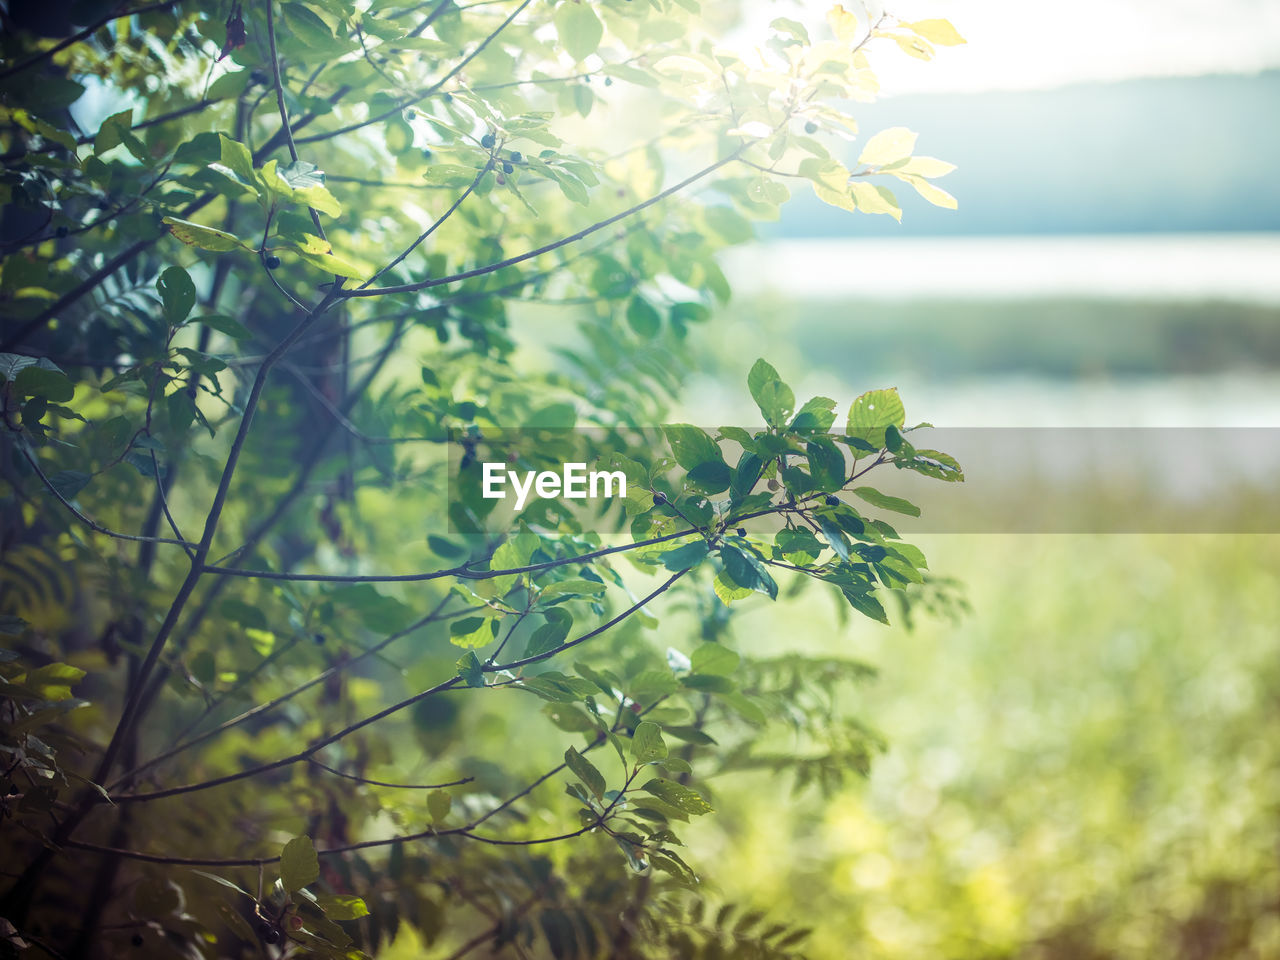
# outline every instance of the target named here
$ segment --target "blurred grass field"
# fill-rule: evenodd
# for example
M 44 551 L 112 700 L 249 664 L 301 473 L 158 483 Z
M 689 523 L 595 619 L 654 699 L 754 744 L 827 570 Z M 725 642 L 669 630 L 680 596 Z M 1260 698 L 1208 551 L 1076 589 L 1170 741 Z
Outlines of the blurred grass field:
M 815 929 L 808 953 L 819 960 L 921 958 L 1052 960 L 1272 960 L 1280 955 L 1280 536 L 1255 534 L 948 534 L 916 537 L 937 575 L 959 579 L 972 610 L 957 620 L 917 615 L 914 627 L 838 622 L 836 599 L 811 590 L 784 604 L 758 604 L 736 624 L 737 642 L 761 651 L 785 646 L 861 659 L 880 672 L 844 703 L 888 744 L 861 785 L 828 799 L 764 776 L 730 773 L 712 780 L 720 816 L 698 836 L 694 859 L 712 863 L 728 900 L 778 908 Z M 1280 369 L 1280 307 L 1243 302 L 1091 298 L 1086 281 L 1078 298 L 825 300 L 760 295 L 735 303 L 732 322 L 788 349 L 797 381 L 843 401 L 868 388 L 901 384 L 909 418 L 970 425 L 1278 425 L 1275 370 Z M 1222 498 L 1271 530 L 1280 516 L 1274 481 L 1262 491 L 1242 483 Z M 726 394 L 756 343 L 719 344 Z M 1229 461 L 1216 466 L 1226 477 L 1241 476 Z M 801 741 L 779 740 L 777 749 L 804 749 Z
M 949 536 L 922 539 L 934 570 L 961 578 L 974 611 L 958 621 L 918 618 L 914 631 L 865 623 L 837 629 L 833 602 L 810 591 L 806 607 L 760 605 L 740 622 L 736 636 L 762 649 L 783 636 L 789 645 L 864 659 L 881 671 L 851 706 L 889 742 L 864 786 L 824 802 L 810 792 L 793 799 L 784 783 L 733 773 L 713 782 L 723 816 L 695 851 L 725 883 L 728 898 L 778 907 L 815 928 L 810 954 L 823 958 L 1258 958 L 1280 957 L 1280 540 L 1266 536 Z

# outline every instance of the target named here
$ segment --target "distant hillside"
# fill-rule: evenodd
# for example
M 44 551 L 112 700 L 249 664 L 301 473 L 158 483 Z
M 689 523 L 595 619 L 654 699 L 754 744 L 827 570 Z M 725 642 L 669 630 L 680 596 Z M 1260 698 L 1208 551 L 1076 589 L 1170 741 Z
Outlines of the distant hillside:
M 1053 91 L 913 95 L 853 107 L 863 133 L 846 158 L 851 164 L 867 136 L 887 126 L 904 125 L 920 133 L 918 152 L 955 162 L 959 168 L 940 183 L 960 199 L 960 211 L 941 211 L 919 200 L 908 187 L 898 192 L 906 213 L 900 226 L 887 217 L 856 217 L 821 204 L 802 186 L 780 222 L 762 227 L 764 236 L 920 235 L 1280 230 L 1280 87 L 1280 71 L 1258 75 L 1154 79 L 1074 86 Z

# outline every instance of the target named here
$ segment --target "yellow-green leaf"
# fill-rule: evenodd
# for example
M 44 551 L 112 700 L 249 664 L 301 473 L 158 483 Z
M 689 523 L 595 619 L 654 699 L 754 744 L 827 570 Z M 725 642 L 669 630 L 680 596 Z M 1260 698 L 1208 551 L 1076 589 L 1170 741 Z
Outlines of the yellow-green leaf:
M 323 186 L 316 185 L 292 191 L 295 199 L 320 212 L 335 218 L 341 216 L 342 208 L 336 198 Z
M 900 167 L 896 168 L 894 172 L 929 178 L 935 178 L 943 176 L 955 170 L 955 165 L 935 158 L 923 156 L 912 156 Z
M 958 205 L 956 198 L 947 192 L 935 186 L 922 178 L 913 176 L 902 178 L 911 184 L 923 198 L 933 205 L 949 209 L 957 209 Z
M 350 895 L 326 895 L 317 898 L 317 904 L 328 919 L 340 921 L 356 920 L 369 915 L 369 911 L 363 899 Z
M 362 270 L 341 257 L 331 254 L 317 254 L 301 252 L 300 256 L 310 264 L 333 274 L 354 279 L 363 279 Z
M 165 217 L 163 222 L 168 225 L 172 234 L 185 244 L 214 252 L 226 252 L 238 248 L 251 249 L 248 245 L 230 233 L 189 221 L 171 217 Z
M 870 214 L 887 214 L 901 222 L 901 210 L 893 193 L 886 188 L 863 181 L 855 181 L 850 188 L 858 210 Z
M 859 163 L 874 167 L 881 167 L 910 157 L 915 145 L 918 135 L 905 127 L 893 127 L 877 133 L 868 142 L 859 157 Z
M 437 789 L 430 792 L 427 799 L 429 813 L 432 819 L 433 826 L 439 826 L 449 815 L 452 805 L 452 796 L 444 790 Z
M 238 141 L 232 140 L 223 135 L 219 134 L 221 163 L 232 170 L 245 184 L 253 184 L 255 180 L 251 154 L 246 146 Z
M 894 34 L 893 38 L 904 52 L 915 58 L 925 60 L 931 60 L 934 55 L 933 48 L 924 40 L 917 36 Z
M 565 49 L 577 62 L 595 52 L 603 36 L 603 26 L 588 3 L 583 0 L 564 0 L 555 11 L 554 20 L 560 40 Z
M 843 190 L 836 190 L 814 181 L 813 189 L 816 196 L 825 203 L 852 212 L 857 209 L 847 185 Z
M 859 430 L 882 428 L 892 425 L 901 428 L 905 421 L 905 409 L 896 388 L 867 391 L 854 400 L 848 414 L 847 427 L 849 434 L 856 434 Z
M 853 14 L 849 12 L 841 5 L 835 5 L 827 14 L 827 20 L 837 40 L 842 43 L 847 43 L 856 39 L 858 32 L 858 18 Z
M 328 254 L 332 253 L 332 245 L 322 238 L 312 234 L 302 234 L 300 239 L 295 237 L 291 239 L 295 246 L 304 253 L 318 255 Z
M 921 37 L 938 45 L 951 46 L 965 44 L 966 40 L 961 36 L 953 25 L 947 19 L 927 19 L 903 24 Z
M 285 844 L 282 851 L 280 863 L 280 878 L 286 892 L 292 893 L 316 881 L 319 876 L 319 868 L 317 854 L 309 837 L 301 836 L 292 839 Z

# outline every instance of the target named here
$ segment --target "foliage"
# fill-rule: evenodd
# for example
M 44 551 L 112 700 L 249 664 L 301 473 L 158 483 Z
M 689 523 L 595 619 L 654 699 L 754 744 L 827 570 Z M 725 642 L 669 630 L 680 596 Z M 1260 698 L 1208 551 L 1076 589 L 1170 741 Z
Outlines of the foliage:
M 950 166 L 913 153 L 916 135 L 899 127 L 871 136 L 851 169 L 827 145 L 858 132 L 840 102 L 875 94 L 867 44 L 884 38 L 917 57 L 960 38 L 942 21 L 868 23 L 837 6 L 820 41 L 801 23 L 779 18 L 761 50 L 740 56 L 714 38 L 724 10 L 684 0 L 393 4 L 306 3 L 156 3 L 101 18 L 57 43 L 20 30 L 5 34 L 0 78 L 6 219 L 2 380 L 8 520 L 3 585 L 12 649 L 3 662 L 6 772 L 7 937 L 55 956 L 115 955 L 133 945 L 157 956 L 370 955 L 407 929 L 455 958 L 483 946 L 560 956 L 791 955 L 806 932 L 729 903 L 712 909 L 678 833 L 715 808 L 700 772 L 764 767 L 830 791 L 867 766 L 878 740 L 858 722 L 829 713 L 834 688 L 864 672 L 848 659 L 744 658 L 732 648 L 732 604 L 821 582 L 863 616 L 887 623 L 886 595 L 928 592 L 924 559 L 881 515 L 920 511 L 863 478 L 888 466 L 959 481 L 959 464 L 913 443 L 896 390 L 867 392 L 839 419 L 834 399 L 802 402 L 764 359 L 747 376 L 764 428 L 656 425 L 695 358 L 685 335 L 730 294 L 715 254 L 751 236 L 753 219 L 776 217 L 794 178 L 845 210 L 901 215 L 885 177 L 952 206 L 930 181 Z M 573 425 L 585 460 L 626 474 L 629 496 L 598 515 L 537 502 L 494 529 L 491 503 L 464 492 L 481 455 L 534 469 Z M 516 350 L 512 307 L 534 303 L 586 314 L 558 372 L 533 369 Z M 621 146 L 593 125 L 606 110 L 645 110 L 659 125 Z M 815 752 L 756 750 L 758 731 L 782 723 Z M 690 201 L 693 186 L 716 191 L 717 202 Z

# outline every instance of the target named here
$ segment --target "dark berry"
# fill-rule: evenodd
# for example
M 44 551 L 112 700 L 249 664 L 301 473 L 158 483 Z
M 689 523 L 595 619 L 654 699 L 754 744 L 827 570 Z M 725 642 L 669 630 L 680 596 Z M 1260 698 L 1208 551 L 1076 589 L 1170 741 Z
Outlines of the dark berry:
M 315 643 L 318 645 L 324 644 L 326 642 L 326 638 L 325 634 L 321 633 L 316 633 L 313 638 Z
M 422 152 L 424 159 L 430 159 L 432 155 L 431 149 L 424 149 Z
M 613 82 L 612 77 L 605 77 L 604 82 L 604 86 L 611 86 Z
M 827 495 L 824 500 L 825 504 L 832 507 L 840 505 L 841 501 L 834 495 Z
M 522 154 L 518 151 L 511 151 L 510 158 L 511 162 L 516 163 L 520 163 L 524 160 Z
M 268 944 L 275 944 L 279 942 L 281 938 L 280 930 L 273 924 L 265 920 L 261 920 L 256 924 L 255 931 L 261 940 Z
M 498 185 L 506 185 L 506 180 L 505 175 L 499 174 L 496 179 Z
M 137 948 L 144 946 L 144 938 L 139 934 L 135 934 L 132 936 L 130 941 L 133 947 Z
M 99 210 L 106 211 L 110 210 L 112 206 L 111 201 L 107 198 L 102 198 L 96 205 Z
M 279 267 L 281 263 L 280 258 L 274 255 L 266 257 L 265 262 L 266 267 L 270 270 L 274 270 Z
M 447 103 L 452 102 L 453 98 L 452 94 L 448 92 L 443 94 L 443 100 Z
M 810 134 L 815 133 L 818 129 L 817 124 L 811 121 L 805 123 L 804 129 L 805 133 Z
M 745 527 L 738 527 L 736 532 L 739 537 L 744 537 L 747 535 L 747 531 Z
M 655 492 L 653 495 L 653 500 L 655 505 L 663 505 L 667 503 L 667 497 L 661 492 Z
M 508 162 L 503 162 L 503 169 L 504 173 L 508 174 L 512 174 L 514 171 L 514 167 L 512 163 Z
M 256 85 L 261 86 L 266 85 L 268 81 L 268 77 L 263 71 L 255 69 L 256 70 L 251 71 L 249 81 L 251 85 Z
M 56 227 L 55 236 L 59 238 L 65 238 L 68 234 L 68 228 L 65 226 Z
M 486 149 L 491 149 L 495 146 L 496 140 L 495 136 L 491 133 L 487 133 L 481 139 L 481 146 Z

